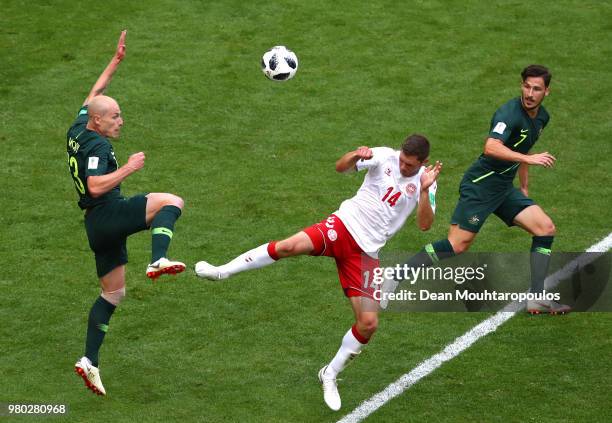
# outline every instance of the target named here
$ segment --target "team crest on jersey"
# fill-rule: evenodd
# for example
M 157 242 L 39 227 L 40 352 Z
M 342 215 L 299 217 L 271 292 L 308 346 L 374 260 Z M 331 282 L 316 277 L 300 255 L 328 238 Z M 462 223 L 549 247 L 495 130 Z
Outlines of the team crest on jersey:
M 390 168 L 386 168 L 384 173 L 388 176 L 391 176 L 391 170 Z
M 406 193 L 410 195 L 411 195 L 415 193 L 417 188 L 415 184 L 411 183 L 409 183 L 406 187 Z
M 327 232 L 327 236 L 331 241 L 335 241 L 337 238 L 337 232 L 333 229 L 329 229 Z
M 477 215 L 475 215 L 470 218 L 469 218 L 468 222 L 472 225 L 476 225 L 478 224 L 480 220 Z

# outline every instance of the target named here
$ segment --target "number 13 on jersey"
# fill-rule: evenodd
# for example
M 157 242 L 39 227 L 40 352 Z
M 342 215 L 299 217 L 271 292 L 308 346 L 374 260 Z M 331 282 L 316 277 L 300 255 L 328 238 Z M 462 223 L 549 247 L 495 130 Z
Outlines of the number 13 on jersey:
M 73 179 L 74 182 L 77 190 L 80 194 L 85 194 L 85 188 L 83 183 L 79 177 L 78 170 L 78 164 L 77 159 L 73 156 L 69 156 L 69 165 Z

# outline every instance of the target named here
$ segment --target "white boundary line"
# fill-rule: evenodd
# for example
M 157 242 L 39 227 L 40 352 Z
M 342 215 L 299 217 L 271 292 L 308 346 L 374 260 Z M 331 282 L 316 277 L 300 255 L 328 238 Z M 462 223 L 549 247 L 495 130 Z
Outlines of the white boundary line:
M 516 313 L 524 308 L 524 304 L 512 302 L 501 311 L 483 321 L 450 343 L 440 352 L 423 361 L 413 369 L 389 385 L 382 391 L 361 403 L 358 407 L 338 421 L 338 423 L 354 423 L 362 421 L 392 399 L 398 396 L 422 379 L 430 374 L 446 362 L 456 357 L 481 338 L 496 330 L 500 326 L 513 317 Z M 587 264 L 595 259 L 595 255 L 582 254 L 546 279 L 546 286 L 550 288 L 555 286 L 575 269 L 577 263 L 583 265 Z M 600 252 L 604 253 L 612 248 L 612 232 L 607 237 L 587 249 L 586 252 Z

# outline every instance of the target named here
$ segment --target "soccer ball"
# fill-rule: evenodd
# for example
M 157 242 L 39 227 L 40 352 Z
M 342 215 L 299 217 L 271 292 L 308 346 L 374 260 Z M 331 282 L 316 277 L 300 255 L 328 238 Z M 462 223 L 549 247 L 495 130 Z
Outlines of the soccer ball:
M 275 46 L 269 50 L 263 55 L 261 63 L 263 73 L 270 79 L 276 81 L 285 81 L 293 78 L 298 68 L 298 59 L 294 52 L 288 49 L 284 46 Z

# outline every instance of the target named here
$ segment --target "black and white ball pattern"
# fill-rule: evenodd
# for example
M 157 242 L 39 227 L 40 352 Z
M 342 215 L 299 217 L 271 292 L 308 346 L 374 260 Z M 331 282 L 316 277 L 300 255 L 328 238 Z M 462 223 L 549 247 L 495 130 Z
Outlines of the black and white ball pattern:
M 261 63 L 263 73 L 270 79 L 276 81 L 285 81 L 294 77 L 298 67 L 298 60 L 296 54 L 284 46 L 275 46 L 269 50 L 263 55 Z

